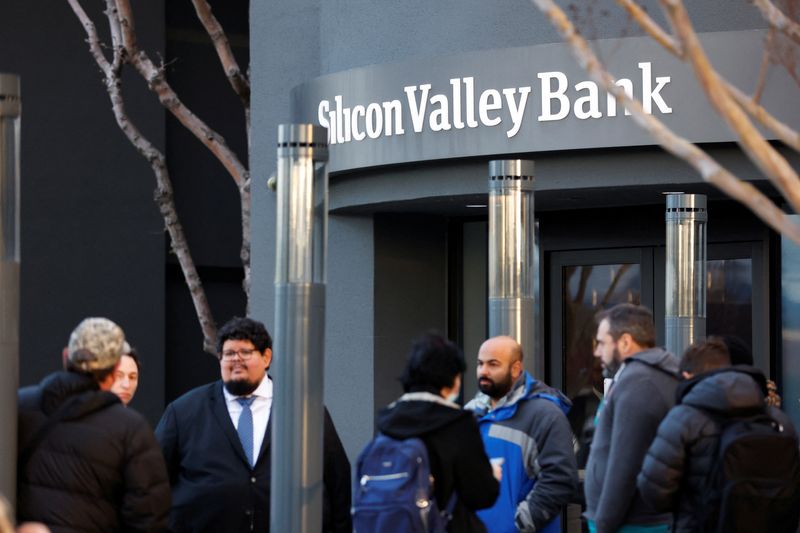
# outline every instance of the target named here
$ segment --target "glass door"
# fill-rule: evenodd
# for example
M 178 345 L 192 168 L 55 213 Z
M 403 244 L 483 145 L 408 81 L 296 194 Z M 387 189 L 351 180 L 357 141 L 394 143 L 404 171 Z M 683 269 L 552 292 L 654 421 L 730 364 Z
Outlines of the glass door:
M 556 252 L 550 254 L 550 277 L 551 311 L 550 315 L 551 353 L 550 383 L 561 389 L 574 403 L 568 415 L 573 432 L 578 438 L 578 452 L 579 466 L 583 468 L 587 450 L 582 450 L 580 437 L 592 424 L 603 389 L 603 381 L 599 360 L 593 356 L 597 313 L 619 303 L 641 304 L 653 309 L 653 253 L 651 248 L 620 249 Z

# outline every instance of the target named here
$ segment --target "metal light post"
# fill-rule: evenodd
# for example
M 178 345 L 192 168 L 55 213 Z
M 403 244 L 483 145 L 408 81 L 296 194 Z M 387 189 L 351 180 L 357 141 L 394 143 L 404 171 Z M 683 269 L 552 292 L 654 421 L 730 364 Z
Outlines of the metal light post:
M 527 160 L 495 160 L 489 162 L 489 336 L 507 335 L 516 339 L 523 348 L 525 368 L 535 376 L 544 376 L 544 363 L 542 355 L 535 351 L 535 276 L 534 162 Z
M 20 269 L 20 120 L 21 112 L 20 81 L 17 75 L 0 73 L 0 360 L 4 369 L 0 374 L 0 425 L 3 429 L 0 433 L 0 491 L 14 504 L 16 489 L 17 427 L 17 400 L 19 357 L 19 291 Z
M 272 477 L 270 530 L 278 532 L 317 533 L 322 530 L 323 371 L 325 284 L 325 265 L 327 238 L 328 182 L 327 168 L 328 154 L 326 129 L 308 124 L 279 125 L 277 163 L 277 206 L 275 338 L 272 374 L 275 380 L 272 414 L 272 446 L 271 459 Z
M 666 203 L 666 268 L 665 323 L 666 349 L 680 357 L 689 345 L 704 338 L 706 334 L 706 250 L 707 246 L 706 231 L 707 221 L 706 196 L 697 194 L 668 193 Z

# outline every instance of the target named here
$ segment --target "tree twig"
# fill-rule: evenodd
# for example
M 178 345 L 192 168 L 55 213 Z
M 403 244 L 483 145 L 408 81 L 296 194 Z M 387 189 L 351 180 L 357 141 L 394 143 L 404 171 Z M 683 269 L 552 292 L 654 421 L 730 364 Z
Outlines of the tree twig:
M 789 18 L 769 0 L 753 0 L 754 5 L 761 11 L 763 17 L 768 21 L 770 25 L 783 33 L 797 44 L 800 45 L 800 25 Z
M 766 83 L 767 74 L 771 63 L 771 55 L 770 48 L 774 39 L 775 28 L 771 27 L 768 32 L 762 56 L 762 60 L 760 65 L 759 72 L 758 81 L 754 90 L 752 99 L 754 103 L 759 103 L 763 94 Z
M 239 96 L 245 109 L 250 109 L 250 82 L 242 71 L 233 53 L 225 32 L 213 13 L 211 7 L 206 0 L 192 0 L 197 15 L 210 37 L 226 76 L 235 93 Z
M 674 55 L 683 59 L 683 51 L 680 43 L 668 33 L 641 8 L 635 0 L 617 0 L 618 4 L 626 10 L 633 20 L 637 22 L 641 28 L 660 44 Z

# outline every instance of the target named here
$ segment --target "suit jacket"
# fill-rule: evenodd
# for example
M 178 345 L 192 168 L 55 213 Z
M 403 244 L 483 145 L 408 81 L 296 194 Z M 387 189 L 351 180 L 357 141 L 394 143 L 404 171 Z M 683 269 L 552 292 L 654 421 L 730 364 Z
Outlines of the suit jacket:
M 172 507 L 170 515 L 170 529 L 175 532 L 209 532 L 232 533 L 269 530 L 271 459 L 270 455 L 271 415 L 255 467 L 249 465 L 228 411 L 222 391 L 222 382 L 218 381 L 190 391 L 168 405 L 155 431 L 166 461 L 172 490 Z M 350 513 L 351 496 L 350 479 L 350 464 L 326 408 L 324 431 L 324 489 L 323 532 L 352 532 Z

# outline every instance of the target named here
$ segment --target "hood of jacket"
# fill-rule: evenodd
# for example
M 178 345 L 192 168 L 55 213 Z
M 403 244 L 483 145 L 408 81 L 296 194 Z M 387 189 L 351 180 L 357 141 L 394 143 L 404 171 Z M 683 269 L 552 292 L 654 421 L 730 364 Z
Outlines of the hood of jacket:
M 403 395 L 397 400 L 379 412 L 377 426 L 379 431 L 393 438 L 402 439 L 414 437 L 432 432 L 448 425 L 465 416 L 472 416 L 469 412 L 462 410 L 459 405 L 448 401 L 440 396 L 430 392 L 412 392 Z
M 59 371 L 45 377 L 40 384 L 41 398 L 40 406 L 45 415 L 49 416 L 63 405 L 64 414 L 61 418 L 65 420 L 79 418 L 85 415 L 103 408 L 114 403 L 118 403 L 119 399 L 113 393 L 99 390 L 97 383 L 89 376 L 75 372 Z
M 514 383 L 510 391 L 498 401 L 494 409 L 491 408 L 491 397 L 479 391 L 474 398 L 464 407 L 474 412 L 480 417 L 486 415 L 491 409 L 496 415 L 496 419 L 500 420 L 513 417 L 519 402 L 535 398 L 543 398 L 553 402 L 567 415 L 572 405 L 571 401 L 561 391 L 533 378 L 528 372 L 524 372 Z
M 680 403 L 712 411 L 734 415 L 739 414 L 743 415 L 764 409 L 764 402 L 766 387 L 766 379 L 760 371 L 751 367 L 737 367 L 724 368 L 698 375 L 680 385 L 677 392 L 677 396 Z
M 637 353 L 625 360 L 626 366 L 634 362 L 642 363 L 676 378 L 679 378 L 679 365 L 678 358 L 669 352 L 659 347 L 655 347 Z

